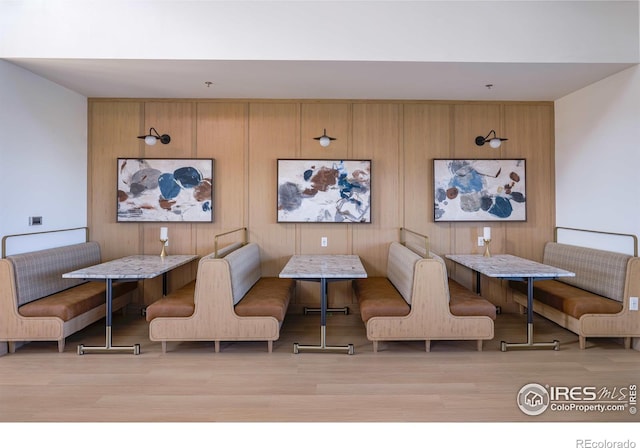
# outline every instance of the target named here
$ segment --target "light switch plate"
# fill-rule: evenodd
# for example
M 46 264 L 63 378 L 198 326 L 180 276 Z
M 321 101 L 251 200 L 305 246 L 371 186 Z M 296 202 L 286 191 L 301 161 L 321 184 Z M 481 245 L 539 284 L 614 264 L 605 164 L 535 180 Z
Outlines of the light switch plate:
M 328 241 L 327 237 L 321 237 L 321 247 L 327 247 L 328 245 Z
M 634 311 L 638 311 L 638 297 L 630 297 L 629 308 L 629 309 Z
M 478 244 L 476 244 L 480 247 L 484 246 L 484 238 L 481 236 L 479 236 L 478 239 Z

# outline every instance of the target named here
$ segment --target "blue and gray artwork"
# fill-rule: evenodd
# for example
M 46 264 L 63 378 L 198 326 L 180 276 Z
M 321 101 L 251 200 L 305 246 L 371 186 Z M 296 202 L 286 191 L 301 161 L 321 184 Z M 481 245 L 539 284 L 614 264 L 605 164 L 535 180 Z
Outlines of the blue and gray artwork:
M 466 160 L 459 159 L 455 160 L 434 160 L 435 198 L 434 213 L 435 221 L 482 221 L 499 220 L 522 221 L 526 220 L 525 169 L 525 161 L 521 159 L 507 160 L 503 159 L 495 160 L 484 159 L 478 160 Z
M 212 202 L 213 194 L 212 183 L 213 159 L 118 159 L 118 221 L 167 221 L 208 222 L 212 221 Z
M 278 222 L 336 222 L 363 223 L 370 222 L 370 161 L 348 160 L 278 160 Z

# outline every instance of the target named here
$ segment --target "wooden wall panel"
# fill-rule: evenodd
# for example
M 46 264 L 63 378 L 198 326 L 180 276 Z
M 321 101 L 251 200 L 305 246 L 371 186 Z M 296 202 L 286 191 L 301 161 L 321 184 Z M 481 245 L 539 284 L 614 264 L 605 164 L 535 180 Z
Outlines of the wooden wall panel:
M 169 253 L 211 253 L 214 234 L 245 226 L 249 228 L 249 239 L 262 247 L 263 275 L 276 276 L 293 253 L 351 253 L 360 255 L 370 276 L 385 274 L 388 243 L 399 239 L 401 226 L 430 236 L 431 248 L 435 253 L 482 253 L 476 241 L 486 223 L 435 223 L 433 219 L 433 158 L 526 158 L 528 219 L 525 223 L 492 222 L 492 253 L 509 253 L 535 259 L 541 258 L 543 244 L 552 238 L 555 221 L 553 123 L 553 103 L 538 103 L 379 101 L 312 101 L 290 100 L 259 101 L 90 99 L 89 103 L 89 223 L 92 239 L 101 242 L 105 260 L 134 253 L 159 253 L 159 223 L 115 224 L 116 157 L 214 158 L 214 223 L 168 224 L 170 237 Z M 342 159 L 372 159 L 372 224 L 277 224 L 277 158 Z M 482 294 L 508 311 L 514 309 L 505 283 L 483 279 Z M 300 282 L 291 312 L 318 304 L 319 288 L 313 282 Z M 354 305 L 349 282 L 337 282 L 330 287 L 330 306 Z M 150 127 L 172 136 L 171 144 L 148 147 L 135 136 L 147 133 Z M 491 129 L 510 140 L 497 149 L 475 146 L 475 136 L 487 134 Z M 476 280 L 470 271 L 448 262 L 451 276 L 472 288 Z M 171 289 L 195 276 L 195 264 L 169 276 Z M 143 284 L 141 301 L 147 303 L 159 297 L 159 281 Z M 314 139 L 326 128 L 329 135 L 338 138 L 326 149 Z M 328 237 L 328 248 L 320 247 L 320 237 Z
M 350 121 L 349 116 L 350 108 L 347 103 L 313 103 L 301 105 L 301 127 L 300 158 L 307 159 L 332 159 L 337 160 L 350 158 L 349 149 L 350 138 L 349 133 Z M 349 234 L 349 226 L 344 224 L 298 224 L 299 253 L 306 254 L 312 253 L 321 254 L 350 254 L 351 250 Z M 326 127 L 329 136 L 336 138 L 328 147 L 322 147 L 314 137 L 320 136 Z M 327 237 L 328 241 L 327 247 L 321 247 L 321 237 Z
M 102 257 L 105 261 L 140 252 L 143 248 L 137 225 L 120 224 L 116 223 L 117 189 L 117 157 L 141 157 L 140 140 L 136 138 L 142 125 L 142 105 L 137 102 L 99 102 L 89 104 L 88 185 L 88 222 L 91 240 L 100 242 Z
M 505 134 L 510 140 L 504 150 L 504 158 L 526 158 L 527 216 L 527 221 L 519 223 L 508 223 L 504 245 L 504 252 L 513 253 L 538 261 L 542 261 L 544 243 L 553 240 L 555 221 L 555 194 L 554 121 L 553 106 L 549 104 L 505 105 Z
M 277 224 L 277 158 L 296 158 L 299 154 L 299 103 L 276 102 L 276 103 L 252 103 L 249 107 L 249 139 L 248 194 L 250 240 L 259 244 L 262 250 L 263 276 L 277 276 L 292 254 L 297 252 L 295 224 Z
M 505 224 L 504 252 L 516 254 L 520 256 L 542 262 L 543 249 L 545 242 L 553 240 L 555 221 L 555 178 L 554 119 L 553 106 L 549 104 L 515 104 L 504 106 L 505 134 L 509 139 L 509 145 L 504 144 L 505 158 L 526 158 L 527 222 Z M 512 300 L 511 290 L 507 288 L 503 297 L 502 306 L 508 312 L 516 311 L 517 307 Z
M 491 129 L 495 130 L 498 135 L 503 135 L 501 123 L 501 106 L 496 104 L 466 104 L 454 106 L 454 137 L 452 158 L 471 159 L 496 158 L 503 158 L 504 147 L 494 149 L 487 144 L 480 146 L 475 145 L 475 138 L 480 135 L 486 136 Z M 504 224 L 497 222 L 486 223 L 480 222 L 458 222 L 452 227 L 454 236 L 453 249 L 456 253 L 482 253 L 483 249 L 477 246 L 477 236 L 481 236 L 484 226 L 489 225 L 492 229 L 492 237 L 491 248 L 497 253 L 502 251 L 503 246 L 502 242 L 504 235 L 502 228 Z
M 106 261 L 141 252 L 144 248 L 137 225 L 116 223 L 117 205 L 117 157 L 141 157 L 140 141 L 137 137 L 142 123 L 142 105 L 137 102 L 105 102 L 93 103 L 89 102 L 88 135 L 88 224 L 90 231 L 90 239 L 100 244 L 102 260 Z M 134 303 L 142 301 L 143 294 L 142 281 L 133 298 Z
M 394 103 L 364 103 L 353 105 L 353 159 L 372 159 L 372 224 L 353 224 L 353 253 L 360 255 L 367 271 L 370 276 L 378 276 L 386 274 L 386 262 L 389 243 L 399 239 L 399 229 L 402 225 L 402 212 L 404 205 L 404 199 L 401 189 L 403 158 L 401 147 L 401 107 Z
M 350 114 L 351 109 L 349 103 L 303 103 L 301 107 L 301 123 L 300 159 L 332 159 L 337 160 L 350 158 L 351 141 L 350 130 L 351 125 Z M 350 224 L 310 224 L 296 224 L 298 253 L 305 254 L 352 254 Z M 328 289 L 328 302 L 330 307 L 340 308 L 349 305 L 352 301 L 351 282 L 334 282 Z M 318 283 L 298 282 L 297 304 L 312 307 L 319 307 L 320 301 L 320 289 Z M 323 147 L 313 138 L 322 135 L 324 128 L 329 136 L 336 138 L 328 147 Z M 321 247 L 321 237 L 326 237 L 328 242 L 327 247 Z
M 470 104 L 457 104 L 453 106 L 454 111 L 453 122 L 453 146 L 450 158 L 472 159 L 495 158 L 503 158 L 502 154 L 503 148 L 493 149 L 487 144 L 480 146 L 475 145 L 475 138 L 480 135 L 485 136 L 493 129 L 498 135 L 502 135 L 501 105 L 490 103 L 474 103 Z M 503 228 L 504 224 L 497 222 L 458 222 L 450 224 L 451 234 L 451 253 L 466 254 L 483 253 L 483 248 L 477 246 L 477 237 L 482 235 L 483 227 L 489 225 L 492 229 L 491 251 L 495 253 L 501 253 L 504 247 L 503 242 L 504 235 Z M 474 288 L 475 282 L 475 277 L 470 270 L 448 262 L 450 276 L 469 288 Z M 483 277 L 483 293 L 489 291 L 489 285 L 484 282 L 491 282 Z
M 202 256 L 211 253 L 214 249 L 214 235 L 247 226 L 247 209 L 248 197 L 247 190 L 248 172 L 246 168 L 247 160 L 248 103 L 198 103 L 197 108 L 197 157 L 214 159 L 214 222 L 210 224 L 195 224 L 197 253 Z M 242 234 L 238 233 L 221 239 L 220 243 L 224 245 L 241 238 Z
M 429 237 L 431 250 L 438 254 L 452 253 L 450 233 L 451 225 L 447 223 L 434 223 L 434 194 L 433 159 L 449 158 L 452 152 L 451 139 L 452 106 L 445 104 L 406 104 L 404 108 L 403 129 L 404 157 L 403 193 L 407 205 L 404 209 L 404 227 Z
M 197 158 L 194 135 L 195 123 L 194 103 L 188 102 L 151 102 L 144 103 L 144 127 L 139 135 L 147 134 L 152 126 L 161 134 L 168 134 L 172 137 L 170 143 L 165 145 L 159 142 L 153 146 L 145 145 L 143 141 L 139 140 L 145 158 Z M 170 254 L 197 254 L 196 249 L 194 227 L 193 223 L 183 223 L 169 222 L 167 223 L 144 223 L 138 224 L 143 237 L 143 253 L 152 255 L 160 253 L 162 245 L 159 240 L 160 226 L 168 227 L 169 245 L 166 250 Z M 177 289 L 195 278 L 197 263 L 192 263 L 170 272 L 168 276 L 168 287 L 169 291 Z M 144 304 L 148 305 L 162 296 L 162 278 L 156 278 L 144 281 Z
M 163 102 L 147 102 L 144 106 L 145 124 L 141 134 L 146 134 L 152 126 L 161 134 L 168 134 L 172 137 L 170 143 L 165 145 L 159 142 L 153 146 L 145 145 L 141 139 L 140 141 L 144 158 L 161 158 L 165 159 L 178 158 L 196 158 L 192 128 L 194 124 L 193 104 L 189 103 Z M 153 254 L 160 253 L 161 247 L 159 240 L 160 226 L 168 227 L 169 243 L 167 249 L 168 253 L 181 254 L 195 253 L 195 246 L 192 234 L 192 223 L 144 223 L 139 225 L 144 235 L 144 253 Z

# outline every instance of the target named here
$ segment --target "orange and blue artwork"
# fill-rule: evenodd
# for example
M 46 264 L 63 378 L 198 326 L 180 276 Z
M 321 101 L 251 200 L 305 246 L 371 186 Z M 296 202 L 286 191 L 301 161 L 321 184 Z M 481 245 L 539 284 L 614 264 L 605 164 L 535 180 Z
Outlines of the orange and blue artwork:
M 434 218 L 435 222 L 456 221 L 526 221 L 526 163 L 524 159 L 434 159 L 434 191 L 435 195 Z
M 277 222 L 342 223 L 371 223 L 371 160 L 325 160 L 279 159 L 278 163 Z
M 213 222 L 213 159 L 136 159 L 118 158 L 117 163 L 117 222 Z

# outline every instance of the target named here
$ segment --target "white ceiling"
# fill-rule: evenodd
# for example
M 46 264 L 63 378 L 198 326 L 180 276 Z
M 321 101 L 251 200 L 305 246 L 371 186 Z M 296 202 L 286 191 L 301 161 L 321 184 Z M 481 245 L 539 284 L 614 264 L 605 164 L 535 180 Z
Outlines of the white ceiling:
M 488 63 L 444 62 L 270 61 L 80 59 L 13 58 L 7 60 L 51 81 L 91 98 L 180 98 L 331 99 L 465 100 L 527 101 L 552 101 L 634 65 L 621 63 Z

